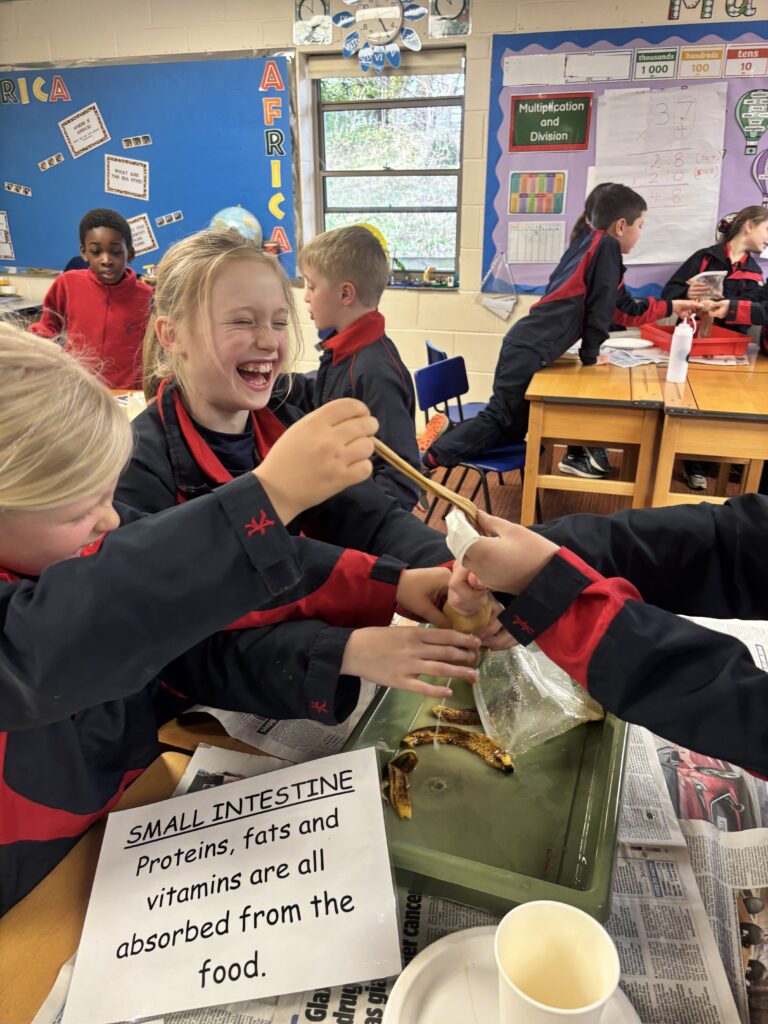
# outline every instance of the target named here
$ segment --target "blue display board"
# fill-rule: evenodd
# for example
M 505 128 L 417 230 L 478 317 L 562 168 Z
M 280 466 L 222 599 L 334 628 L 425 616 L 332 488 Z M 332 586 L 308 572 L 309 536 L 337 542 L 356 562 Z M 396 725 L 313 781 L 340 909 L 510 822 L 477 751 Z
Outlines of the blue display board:
M 206 226 L 221 208 L 240 206 L 258 218 L 265 240 L 277 241 L 286 253 L 281 259 L 291 278 L 295 276 L 295 225 L 291 147 L 288 63 L 285 57 L 245 58 L 57 68 L 0 74 L 0 266 L 61 268 L 79 251 L 78 219 L 93 207 L 112 207 L 131 221 L 137 252 L 135 266 L 157 262 L 171 243 Z

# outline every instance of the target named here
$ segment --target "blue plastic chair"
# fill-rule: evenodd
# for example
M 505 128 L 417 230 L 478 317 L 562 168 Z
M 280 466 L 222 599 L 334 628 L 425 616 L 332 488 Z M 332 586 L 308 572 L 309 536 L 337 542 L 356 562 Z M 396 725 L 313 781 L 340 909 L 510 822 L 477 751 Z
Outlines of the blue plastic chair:
M 463 356 L 456 356 L 437 361 L 416 371 L 414 375 L 418 406 L 428 414 L 429 408 L 436 408 L 455 398 L 460 402 L 459 394 L 465 394 L 469 388 Z M 487 473 L 498 473 L 500 484 L 504 484 L 503 473 L 519 470 L 521 483 L 524 478 L 526 446 L 523 442 L 512 445 L 489 449 L 473 461 L 463 461 L 457 464 L 463 471 L 455 490 L 460 491 L 470 470 L 478 474 L 478 480 L 470 497 L 473 501 L 481 487 L 487 512 L 492 512 Z M 428 523 L 437 505 L 439 498 L 433 498 L 424 522 Z M 439 483 L 445 484 L 454 467 L 447 467 Z
M 462 403 L 459 396 L 466 393 L 469 388 L 468 381 L 466 387 L 456 395 L 457 406 L 450 406 L 447 401 L 438 407 L 438 411 L 448 416 L 450 421 L 455 424 L 474 417 L 485 408 L 487 403 L 480 402 Z M 448 354 L 426 339 L 428 365 L 448 360 Z M 425 422 L 429 422 L 429 411 L 428 408 L 425 412 Z

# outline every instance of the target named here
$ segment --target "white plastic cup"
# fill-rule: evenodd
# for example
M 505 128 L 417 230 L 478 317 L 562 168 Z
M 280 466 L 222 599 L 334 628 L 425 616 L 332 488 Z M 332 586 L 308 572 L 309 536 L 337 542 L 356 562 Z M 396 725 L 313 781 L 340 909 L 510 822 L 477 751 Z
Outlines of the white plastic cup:
M 498 925 L 494 946 L 499 979 L 499 1024 L 599 1024 L 607 1003 L 615 993 L 620 977 L 620 963 L 615 945 L 603 927 L 586 913 L 569 905 L 553 901 L 535 901 L 519 905 L 508 912 Z

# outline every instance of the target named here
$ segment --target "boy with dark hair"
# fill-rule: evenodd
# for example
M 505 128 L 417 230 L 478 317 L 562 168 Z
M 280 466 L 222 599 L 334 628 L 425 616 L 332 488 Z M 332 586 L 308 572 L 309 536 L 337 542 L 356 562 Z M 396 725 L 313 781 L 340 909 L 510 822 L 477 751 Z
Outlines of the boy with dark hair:
M 42 319 L 28 327 L 31 332 L 52 339 L 66 333 L 65 349 L 77 354 L 108 387 L 115 389 L 136 389 L 141 387 L 141 346 L 149 315 L 152 289 L 140 280 L 127 264 L 135 256 L 130 226 L 120 214 L 110 209 L 98 208 L 90 211 L 81 219 L 79 230 L 81 255 L 88 265 L 88 269 L 66 271 L 57 278 L 45 296 Z
M 551 277 L 544 295 L 531 309 L 528 315 L 515 323 L 505 335 L 495 372 L 491 399 L 483 412 L 443 434 L 423 455 L 424 467 L 451 466 L 478 456 L 490 448 L 523 441 L 527 432 L 528 410 L 525 393 L 534 373 L 550 364 L 581 338 L 580 359 L 585 366 L 597 364 L 600 345 L 608 336 L 615 315 L 624 273 L 622 256 L 630 252 L 639 239 L 647 206 L 643 198 L 631 189 L 621 184 L 607 184 L 595 193 L 588 226 L 569 246 Z M 559 467 L 563 472 L 586 477 L 602 477 L 610 470 L 604 449 L 570 447 Z M 657 317 L 670 314 L 672 304 L 658 305 Z
M 416 469 L 421 468 L 414 424 L 415 396 L 411 378 L 392 340 L 386 336 L 384 318 L 377 307 L 390 275 L 387 257 L 376 236 L 361 224 L 324 232 L 311 241 L 301 252 L 299 262 L 306 284 L 305 299 L 315 326 L 321 335 L 319 368 L 311 392 L 311 407 L 316 408 L 336 398 L 353 397 L 363 400 L 379 422 L 378 437 Z M 373 481 L 408 512 L 419 500 L 418 488 L 398 471 L 375 456 Z

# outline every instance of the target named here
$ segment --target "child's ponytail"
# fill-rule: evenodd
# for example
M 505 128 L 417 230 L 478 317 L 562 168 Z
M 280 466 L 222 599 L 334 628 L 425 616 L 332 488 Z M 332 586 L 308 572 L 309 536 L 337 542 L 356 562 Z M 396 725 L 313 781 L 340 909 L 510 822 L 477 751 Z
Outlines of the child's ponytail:
M 718 236 L 718 242 L 722 244 L 730 242 L 740 234 L 747 222 L 760 223 L 768 219 L 768 209 L 762 206 L 753 205 L 744 208 L 737 212 L 732 212 L 722 217 L 717 226 Z

